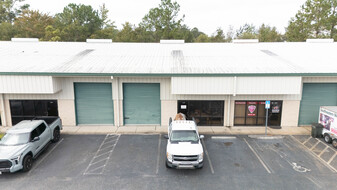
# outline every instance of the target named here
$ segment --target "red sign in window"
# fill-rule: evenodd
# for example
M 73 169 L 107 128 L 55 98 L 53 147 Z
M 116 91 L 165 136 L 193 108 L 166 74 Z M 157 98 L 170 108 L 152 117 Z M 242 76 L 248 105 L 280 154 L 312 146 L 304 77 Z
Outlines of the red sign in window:
M 246 102 L 235 102 L 235 104 L 246 104 Z

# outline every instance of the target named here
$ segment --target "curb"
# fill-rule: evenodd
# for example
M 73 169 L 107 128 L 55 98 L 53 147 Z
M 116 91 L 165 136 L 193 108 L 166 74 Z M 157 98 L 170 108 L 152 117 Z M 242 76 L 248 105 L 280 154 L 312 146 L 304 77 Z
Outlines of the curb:
M 256 139 L 267 140 L 282 139 L 285 137 L 283 136 L 272 136 L 258 135 L 248 135 L 248 137 Z

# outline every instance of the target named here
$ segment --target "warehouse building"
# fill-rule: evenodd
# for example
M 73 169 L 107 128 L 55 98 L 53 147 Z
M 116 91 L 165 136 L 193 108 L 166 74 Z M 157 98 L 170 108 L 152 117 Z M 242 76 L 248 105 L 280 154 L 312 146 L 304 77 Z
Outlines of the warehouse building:
M 329 40 L 294 43 L 256 43 L 256 41 L 236 41 L 232 43 L 185 43 L 180 40 L 164 40 L 159 43 L 115 43 L 105 40 L 90 40 L 86 42 L 39 42 L 33 39 L 14 39 L 9 42 L 0 42 L 0 90 L 1 98 L 0 105 L 2 126 L 11 126 L 24 119 L 31 119 L 37 116 L 60 116 L 65 126 L 84 125 L 102 125 L 117 126 L 146 125 L 167 126 L 169 118 L 180 112 L 185 113 L 188 118 L 195 118 L 199 126 L 265 126 L 266 116 L 265 101 L 270 99 L 271 103 L 267 120 L 269 126 L 295 126 L 308 125 L 318 120 L 318 106 L 337 106 L 337 44 Z

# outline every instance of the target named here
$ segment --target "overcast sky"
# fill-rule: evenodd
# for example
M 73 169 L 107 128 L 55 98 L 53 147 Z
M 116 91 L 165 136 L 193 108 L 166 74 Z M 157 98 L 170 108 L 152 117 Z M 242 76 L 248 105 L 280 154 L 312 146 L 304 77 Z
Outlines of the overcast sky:
M 290 18 L 295 16 L 300 7 L 307 0 L 206 0 L 176 0 L 181 7 L 181 13 L 185 15 L 184 23 L 191 28 L 196 27 L 201 31 L 209 35 L 215 32 L 217 28 L 221 27 L 226 32 L 231 24 L 235 30 L 246 23 L 253 24 L 258 27 L 263 23 L 267 24 L 271 26 L 276 26 L 279 32 L 284 32 L 284 28 L 288 25 Z M 105 3 L 106 7 L 109 11 L 109 18 L 111 21 L 115 21 L 115 25 L 120 29 L 123 23 L 127 21 L 133 24 L 137 25 L 148 12 L 150 8 L 156 7 L 160 4 L 160 0 L 110 0 L 106 1 L 100 0 L 25 0 L 25 3 L 30 4 L 33 11 L 37 9 L 44 13 L 48 13 L 51 15 L 62 12 L 64 7 L 71 3 L 90 5 L 95 9 L 99 9 L 99 6 Z

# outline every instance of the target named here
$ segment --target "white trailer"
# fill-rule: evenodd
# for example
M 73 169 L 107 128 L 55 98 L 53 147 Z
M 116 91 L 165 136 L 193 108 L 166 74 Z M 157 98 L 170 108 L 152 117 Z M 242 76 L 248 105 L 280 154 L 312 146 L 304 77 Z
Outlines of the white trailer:
M 332 142 L 332 146 L 336 148 L 337 148 L 337 106 L 322 106 L 321 108 L 320 106 L 319 118 L 318 122 L 324 127 L 322 131 L 322 133 L 325 142 L 330 143 Z

